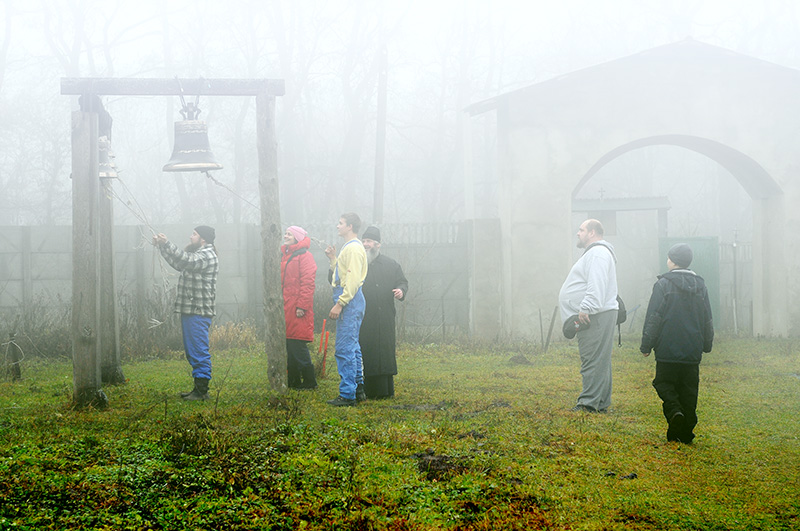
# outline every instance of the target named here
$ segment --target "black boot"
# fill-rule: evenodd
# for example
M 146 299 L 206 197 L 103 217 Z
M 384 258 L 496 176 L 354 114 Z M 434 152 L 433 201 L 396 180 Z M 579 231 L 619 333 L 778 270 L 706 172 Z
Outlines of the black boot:
M 357 385 L 356 394 L 356 401 L 358 402 L 362 402 L 367 400 L 367 397 L 364 389 L 364 385 L 363 384 L 359 384 Z
M 210 399 L 209 398 L 208 391 L 209 383 L 210 379 L 204 378 L 195 378 L 195 387 L 193 391 L 189 394 L 182 399 L 189 401 L 206 400 Z
M 287 383 L 289 388 L 293 389 L 297 389 L 302 387 L 301 382 L 301 377 L 300 373 L 297 368 L 289 365 L 287 372 Z
M 181 398 L 185 398 L 190 395 L 196 390 L 196 385 L 191 391 L 185 392 L 181 392 L 180 394 Z
M 317 384 L 315 376 L 315 369 L 313 365 L 309 365 L 302 368 L 302 376 L 303 382 L 300 386 L 300 388 L 305 389 L 317 389 Z

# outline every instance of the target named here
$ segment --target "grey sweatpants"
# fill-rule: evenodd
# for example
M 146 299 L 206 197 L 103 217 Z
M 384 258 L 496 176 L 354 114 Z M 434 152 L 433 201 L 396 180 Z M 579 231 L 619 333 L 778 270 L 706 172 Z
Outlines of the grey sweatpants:
M 577 332 L 577 337 L 581 361 L 582 391 L 577 400 L 577 404 L 591 407 L 599 411 L 605 410 L 611 405 L 612 377 L 612 371 L 611 358 L 614 332 L 617 316 L 617 309 L 590 315 L 591 324 L 590 328 Z

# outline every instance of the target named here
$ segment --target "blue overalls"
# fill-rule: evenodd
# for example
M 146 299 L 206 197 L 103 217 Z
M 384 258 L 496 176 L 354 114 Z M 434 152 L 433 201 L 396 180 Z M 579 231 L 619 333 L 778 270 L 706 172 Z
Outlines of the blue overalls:
M 195 378 L 200 378 L 211 379 L 211 373 L 212 369 L 210 352 L 209 351 L 209 332 L 212 319 L 209 317 L 191 314 L 181 314 L 182 333 L 186 359 L 190 364 L 193 370 L 191 375 Z
M 359 333 L 365 310 L 365 300 L 360 286 L 353 298 L 342 310 L 337 323 L 335 346 L 335 357 L 340 378 L 339 393 L 341 397 L 355 401 L 356 389 L 357 385 L 363 384 L 363 374 L 362 355 L 359 342 Z M 338 263 L 334 270 L 333 300 L 336 305 L 343 292 L 343 288 L 339 286 Z

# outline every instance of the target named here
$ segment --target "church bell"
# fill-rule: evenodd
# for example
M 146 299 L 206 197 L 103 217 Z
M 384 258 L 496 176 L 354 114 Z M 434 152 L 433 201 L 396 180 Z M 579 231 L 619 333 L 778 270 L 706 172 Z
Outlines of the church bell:
M 222 169 L 222 165 L 217 162 L 210 148 L 208 133 L 208 128 L 206 122 L 195 119 L 200 112 L 196 105 L 190 102 L 184 106 L 181 112 L 185 119 L 175 122 L 174 137 L 174 148 L 171 158 L 163 168 L 164 172 L 189 172 L 198 171 L 205 172 Z

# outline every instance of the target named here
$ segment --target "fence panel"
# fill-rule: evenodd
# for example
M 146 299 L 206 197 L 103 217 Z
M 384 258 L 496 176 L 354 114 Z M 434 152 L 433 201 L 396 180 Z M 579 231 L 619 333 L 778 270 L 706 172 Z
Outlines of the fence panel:
M 437 341 L 451 338 L 468 330 L 468 267 L 466 243 L 458 242 L 459 224 L 399 224 L 382 227 L 382 252 L 400 262 L 409 281 L 409 292 L 404 302 L 398 302 L 398 327 L 401 338 Z M 6 227 L 0 230 L 0 315 L 8 326 L 27 308 L 56 308 L 60 311 L 70 304 L 72 260 L 71 249 L 71 226 L 50 227 Z M 217 227 L 217 247 L 221 265 L 217 290 L 217 322 L 263 319 L 261 249 L 260 227 L 253 225 L 224 225 Z M 164 262 L 150 242 L 150 230 L 139 226 L 116 226 L 114 233 L 116 283 L 121 300 L 135 305 L 139 326 L 146 326 L 150 319 L 165 320 L 169 315 L 148 315 L 155 311 L 165 312 L 164 304 L 150 304 L 151 299 L 172 299 L 179 275 Z M 311 251 L 318 265 L 316 305 L 318 329 L 332 304 L 330 286 L 327 281 L 328 261 L 323 248 L 329 243 L 338 244 L 335 225 L 307 228 L 315 242 Z M 193 227 L 183 224 L 158 228 L 180 246 L 187 243 Z

